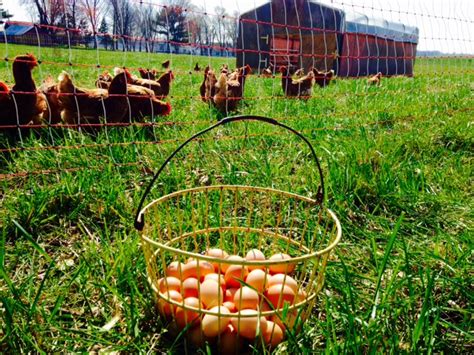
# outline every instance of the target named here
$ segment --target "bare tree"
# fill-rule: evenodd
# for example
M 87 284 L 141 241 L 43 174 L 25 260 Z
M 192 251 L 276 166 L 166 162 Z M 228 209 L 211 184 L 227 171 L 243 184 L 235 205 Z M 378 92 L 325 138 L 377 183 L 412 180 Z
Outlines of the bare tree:
M 113 30 L 113 34 L 121 38 L 122 44 L 122 50 L 125 51 L 129 49 L 130 43 L 130 36 L 132 35 L 133 23 L 135 19 L 135 9 L 131 4 L 129 0 L 109 0 L 109 6 L 111 10 Z M 115 49 L 118 49 L 118 45 L 117 41 L 114 41 L 115 45 Z
M 103 0 L 79 0 L 80 9 L 86 16 L 90 26 L 90 28 L 93 34 L 94 42 L 94 49 L 98 48 L 97 32 L 99 25 L 99 18 L 102 16 L 105 9 L 104 2 Z
M 38 18 L 41 25 L 59 25 L 64 18 L 65 11 L 64 0 L 21 0 L 21 4 L 28 5 L 37 13 Z

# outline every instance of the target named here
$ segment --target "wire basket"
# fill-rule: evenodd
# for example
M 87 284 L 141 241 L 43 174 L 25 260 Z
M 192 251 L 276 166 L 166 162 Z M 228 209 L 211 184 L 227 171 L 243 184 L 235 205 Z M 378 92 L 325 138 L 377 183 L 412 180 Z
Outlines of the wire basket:
M 329 255 L 341 238 L 341 226 L 335 214 L 323 206 L 324 186 L 321 168 L 313 148 L 307 139 L 295 130 L 270 118 L 254 116 L 239 116 L 227 118 L 188 139 L 165 161 L 152 180 L 141 200 L 135 222 L 136 228 L 141 232 L 142 246 L 146 260 L 148 280 L 157 298 L 158 308 L 163 317 L 171 322 L 170 328 L 177 327 L 185 336 L 186 350 L 190 346 L 201 347 L 207 342 L 221 353 L 238 353 L 251 343 L 254 347 L 273 348 L 287 336 L 298 331 L 313 309 L 319 292 L 323 286 L 325 269 Z M 154 183 L 170 160 L 189 143 L 212 129 L 231 122 L 255 120 L 284 128 L 300 137 L 309 148 L 318 168 L 321 182 L 315 199 L 271 188 L 234 185 L 220 185 L 199 187 L 173 192 L 142 206 Z

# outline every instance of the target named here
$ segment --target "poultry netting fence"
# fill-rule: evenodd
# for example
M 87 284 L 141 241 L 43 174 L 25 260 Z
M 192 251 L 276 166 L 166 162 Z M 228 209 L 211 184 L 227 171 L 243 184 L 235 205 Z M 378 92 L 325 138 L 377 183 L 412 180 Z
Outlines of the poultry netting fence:
M 412 129 L 407 123 L 413 121 L 421 124 L 436 111 L 448 115 L 472 112 L 472 97 L 447 107 L 433 108 L 440 96 L 447 92 L 445 77 L 455 78 L 455 85 L 463 90 L 472 90 L 474 45 L 471 35 L 474 29 L 472 5 L 469 1 L 405 1 L 390 2 L 354 0 L 313 2 L 308 0 L 248 1 L 175 0 L 165 1 L 113 0 L 81 1 L 70 0 L 30 6 L 30 16 L 9 18 L 7 11 L 2 13 L 0 39 L 4 63 L 0 69 L 0 152 L 3 162 L 0 168 L 0 179 L 9 180 L 17 178 L 93 169 L 138 167 L 146 173 L 152 151 L 168 151 L 187 135 L 225 116 L 237 113 L 265 115 L 298 127 L 301 132 L 310 136 L 335 131 L 353 132 L 363 129 L 381 129 L 391 133 Z M 243 130 L 239 132 L 222 132 L 219 141 L 235 141 L 256 137 L 275 138 L 275 132 Z M 81 155 L 98 154 L 104 161 L 93 166 Z M 33 155 L 36 164 L 21 165 L 21 157 Z M 412 108 L 422 106 L 420 115 L 411 114 Z M 394 102 L 402 101 L 402 112 Z M 134 154 L 121 154 L 125 148 Z M 229 146 L 229 154 L 237 149 Z

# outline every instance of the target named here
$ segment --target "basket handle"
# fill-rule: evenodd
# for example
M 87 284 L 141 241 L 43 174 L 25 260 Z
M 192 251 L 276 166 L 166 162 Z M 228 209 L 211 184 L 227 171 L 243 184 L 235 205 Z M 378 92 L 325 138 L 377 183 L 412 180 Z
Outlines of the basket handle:
M 140 201 L 135 218 L 134 225 L 137 230 L 141 231 L 144 227 L 144 216 L 141 212 L 144 202 L 150 192 L 153 185 L 168 163 L 172 160 L 174 156 L 193 140 L 210 131 L 222 125 L 233 122 L 240 121 L 251 121 L 251 120 L 263 122 L 276 126 L 281 127 L 293 133 L 303 140 L 309 148 L 316 163 L 319 172 L 321 184 L 318 188 L 316 196 L 316 201 L 320 204 L 322 204 L 324 196 L 324 183 L 322 170 L 317 156 L 313 147 L 307 138 L 294 129 L 274 119 L 261 116 L 247 115 L 226 117 L 215 124 L 195 134 L 189 138 L 174 151 L 171 154 L 160 167 L 147 187 Z

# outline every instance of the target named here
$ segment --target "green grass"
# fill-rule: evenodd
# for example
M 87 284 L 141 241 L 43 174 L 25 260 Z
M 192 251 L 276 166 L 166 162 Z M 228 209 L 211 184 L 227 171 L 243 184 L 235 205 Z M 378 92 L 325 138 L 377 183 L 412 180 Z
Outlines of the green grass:
M 283 99 L 280 80 L 250 77 L 244 94 L 248 99 L 239 112 L 275 117 L 305 134 L 312 141 L 322 162 L 326 185 L 326 205 L 337 213 L 343 227 L 343 239 L 327 265 L 325 285 L 312 316 L 295 339 L 287 340 L 279 350 L 283 353 L 305 352 L 352 353 L 405 352 L 473 352 L 473 214 L 472 172 L 474 147 L 472 128 L 474 67 L 471 60 L 445 60 L 421 59 L 416 62 L 414 78 L 397 77 L 383 80 L 381 88 L 366 88 L 365 79 L 340 80 L 323 90 L 317 89 L 309 102 Z M 0 352 L 118 351 L 135 352 L 148 350 L 178 352 L 180 347 L 165 338 L 146 279 L 145 262 L 133 224 L 135 210 L 151 175 L 171 152 L 191 134 L 215 122 L 217 114 L 197 98 L 202 74 L 187 74 L 196 62 L 220 66 L 224 59 L 173 55 L 173 68 L 177 74 L 170 98 L 173 108 L 172 116 L 155 118 L 157 122 L 173 122 L 148 129 L 133 127 L 109 129 L 91 137 L 73 130 L 44 131 L 41 137 L 25 137 L 21 147 L 30 148 L 1 155 L 0 174 L 7 174 L 0 182 L 0 302 Z M 307 149 L 290 135 L 259 123 L 239 124 L 226 127 L 185 149 L 160 179 L 150 198 L 188 186 L 196 186 L 204 175 L 212 182 L 241 183 L 275 187 L 313 197 L 319 182 Z M 63 69 L 68 70 L 69 55 L 73 64 L 125 65 L 132 68 L 158 66 L 167 55 L 40 48 L 8 45 L 1 47 L 9 58 L 29 50 L 40 55 L 42 62 L 34 77 L 39 81 L 50 74 L 56 77 Z M 76 65 L 71 68 L 78 83 L 91 86 L 100 68 Z M 11 81 L 10 69 L 6 63 L 0 69 L 0 80 Z M 48 174 L 13 177 L 8 174 L 49 170 Z M 107 332 L 101 328 L 116 315 L 119 321 Z M 65 147 L 52 150 L 40 148 L 51 145 Z

